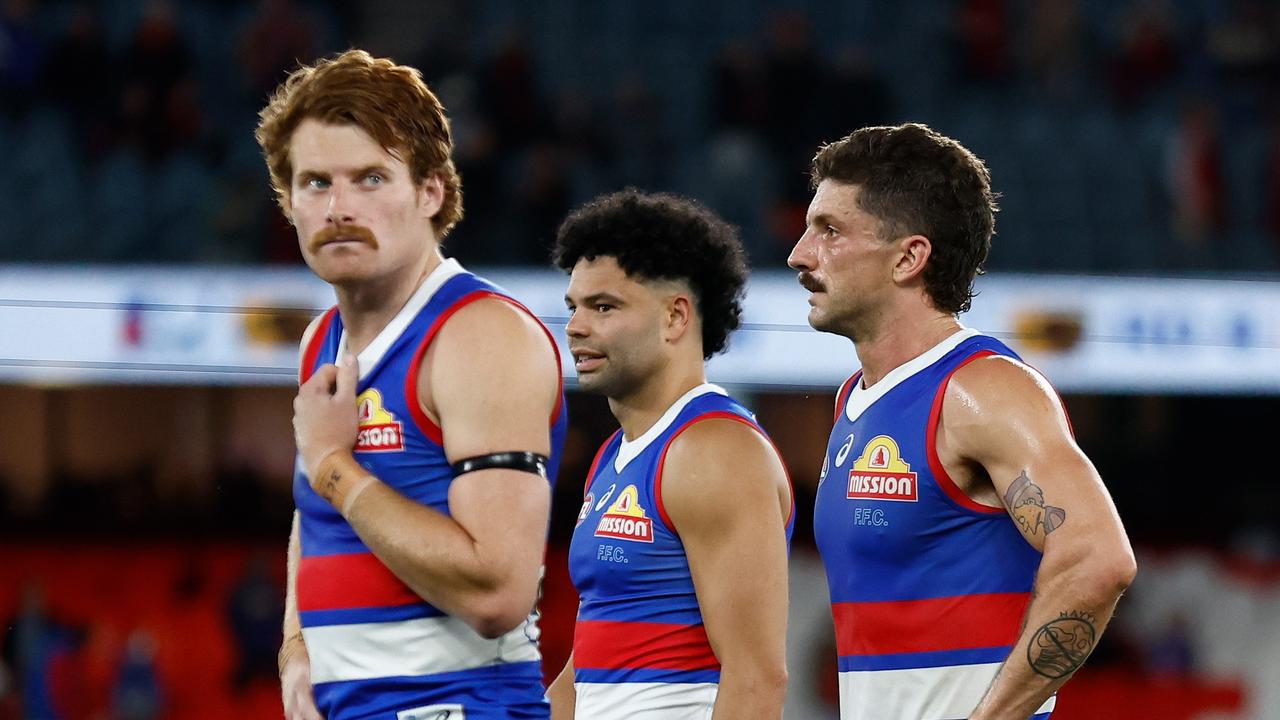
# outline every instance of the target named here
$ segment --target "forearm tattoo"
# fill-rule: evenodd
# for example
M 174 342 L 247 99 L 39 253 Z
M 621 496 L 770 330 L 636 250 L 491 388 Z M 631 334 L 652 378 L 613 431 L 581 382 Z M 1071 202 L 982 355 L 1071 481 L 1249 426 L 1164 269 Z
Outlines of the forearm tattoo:
M 332 503 L 337 490 L 338 485 L 342 479 L 342 474 L 339 468 L 331 468 L 322 482 L 319 493 L 327 501 Z
M 1052 679 L 1066 678 L 1083 664 L 1091 652 L 1097 639 L 1094 616 L 1086 612 L 1065 613 L 1040 627 L 1030 641 L 1027 648 L 1027 659 L 1033 671 L 1042 676 Z
M 1065 509 L 1046 505 L 1043 490 L 1032 481 L 1024 470 L 1008 489 L 1004 497 L 1006 506 L 1024 534 L 1030 538 L 1043 538 L 1063 524 L 1066 518 Z

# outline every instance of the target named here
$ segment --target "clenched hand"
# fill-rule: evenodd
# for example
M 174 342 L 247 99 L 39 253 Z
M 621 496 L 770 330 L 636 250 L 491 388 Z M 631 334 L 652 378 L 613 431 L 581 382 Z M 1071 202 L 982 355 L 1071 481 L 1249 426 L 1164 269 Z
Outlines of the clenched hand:
M 353 355 L 345 355 L 337 365 L 327 364 L 320 367 L 300 388 L 295 400 L 293 421 L 296 445 L 313 488 L 318 484 L 317 469 L 323 459 L 334 452 L 350 452 L 354 447 L 358 429 L 355 391 L 358 380 L 358 363 Z

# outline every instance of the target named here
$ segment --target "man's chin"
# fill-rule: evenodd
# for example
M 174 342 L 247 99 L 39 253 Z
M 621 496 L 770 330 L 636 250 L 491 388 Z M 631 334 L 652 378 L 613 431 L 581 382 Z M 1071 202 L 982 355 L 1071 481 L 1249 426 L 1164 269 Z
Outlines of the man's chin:
M 590 394 L 602 394 L 600 390 L 601 380 L 595 373 L 579 373 L 577 376 L 578 390 Z
M 810 310 L 808 317 L 809 323 L 815 330 L 840 336 L 852 340 L 856 340 L 851 323 L 848 318 L 840 319 L 834 318 L 828 313 L 821 312 L 816 308 Z
M 317 258 L 313 257 L 306 258 L 309 266 L 316 275 L 327 283 L 334 285 L 340 285 L 365 281 L 369 276 L 369 269 L 362 263 L 346 262 L 331 258 Z
M 807 318 L 809 323 L 814 329 L 825 332 L 831 332 L 826 314 L 819 307 L 811 307 L 808 313 Z
M 598 371 L 578 374 L 578 390 L 588 394 L 610 398 L 615 396 L 619 388 L 615 377 Z

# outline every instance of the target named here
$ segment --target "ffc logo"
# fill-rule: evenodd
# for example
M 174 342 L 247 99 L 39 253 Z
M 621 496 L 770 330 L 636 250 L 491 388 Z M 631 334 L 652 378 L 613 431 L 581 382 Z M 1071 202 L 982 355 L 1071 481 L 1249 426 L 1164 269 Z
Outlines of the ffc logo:
M 371 388 L 358 395 L 357 402 L 359 427 L 355 447 L 355 452 L 388 452 L 404 450 L 402 424 L 388 411 L 383 408 L 382 397 L 377 389 Z
M 628 485 L 603 515 L 594 533 L 598 537 L 605 537 L 649 543 L 653 543 L 653 520 L 646 516 L 645 510 L 639 505 L 636 485 Z
M 918 489 L 917 474 L 910 471 L 910 465 L 901 459 L 899 448 L 895 440 L 887 435 L 880 435 L 868 442 L 861 456 L 854 463 L 849 475 L 847 498 L 891 501 L 918 502 Z

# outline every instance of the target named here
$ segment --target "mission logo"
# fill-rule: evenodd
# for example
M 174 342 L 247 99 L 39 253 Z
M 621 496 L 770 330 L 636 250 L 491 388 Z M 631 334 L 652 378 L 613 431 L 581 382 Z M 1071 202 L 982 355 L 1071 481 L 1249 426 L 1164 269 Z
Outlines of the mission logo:
M 918 502 L 918 490 L 917 475 L 901 457 L 896 440 L 886 435 L 881 435 L 870 440 L 864 448 L 862 455 L 855 461 L 849 475 L 847 498 L 872 500 Z
M 639 505 L 637 489 L 635 485 L 628 485 L 608 508 L 602 517 L 595 531 L 595 536 L 651 543 L 653 542 L 653 519 L 646 516 L 645 510 Z
M 402 423 L 396 420 L 392 413 L 384 409 L 382 399 L 378 390 L 370 388 L 357 397 L 358 417 L 358 432 L 355 447 L 355 452 L 385 452 L 402 451 L 404 448 Z

